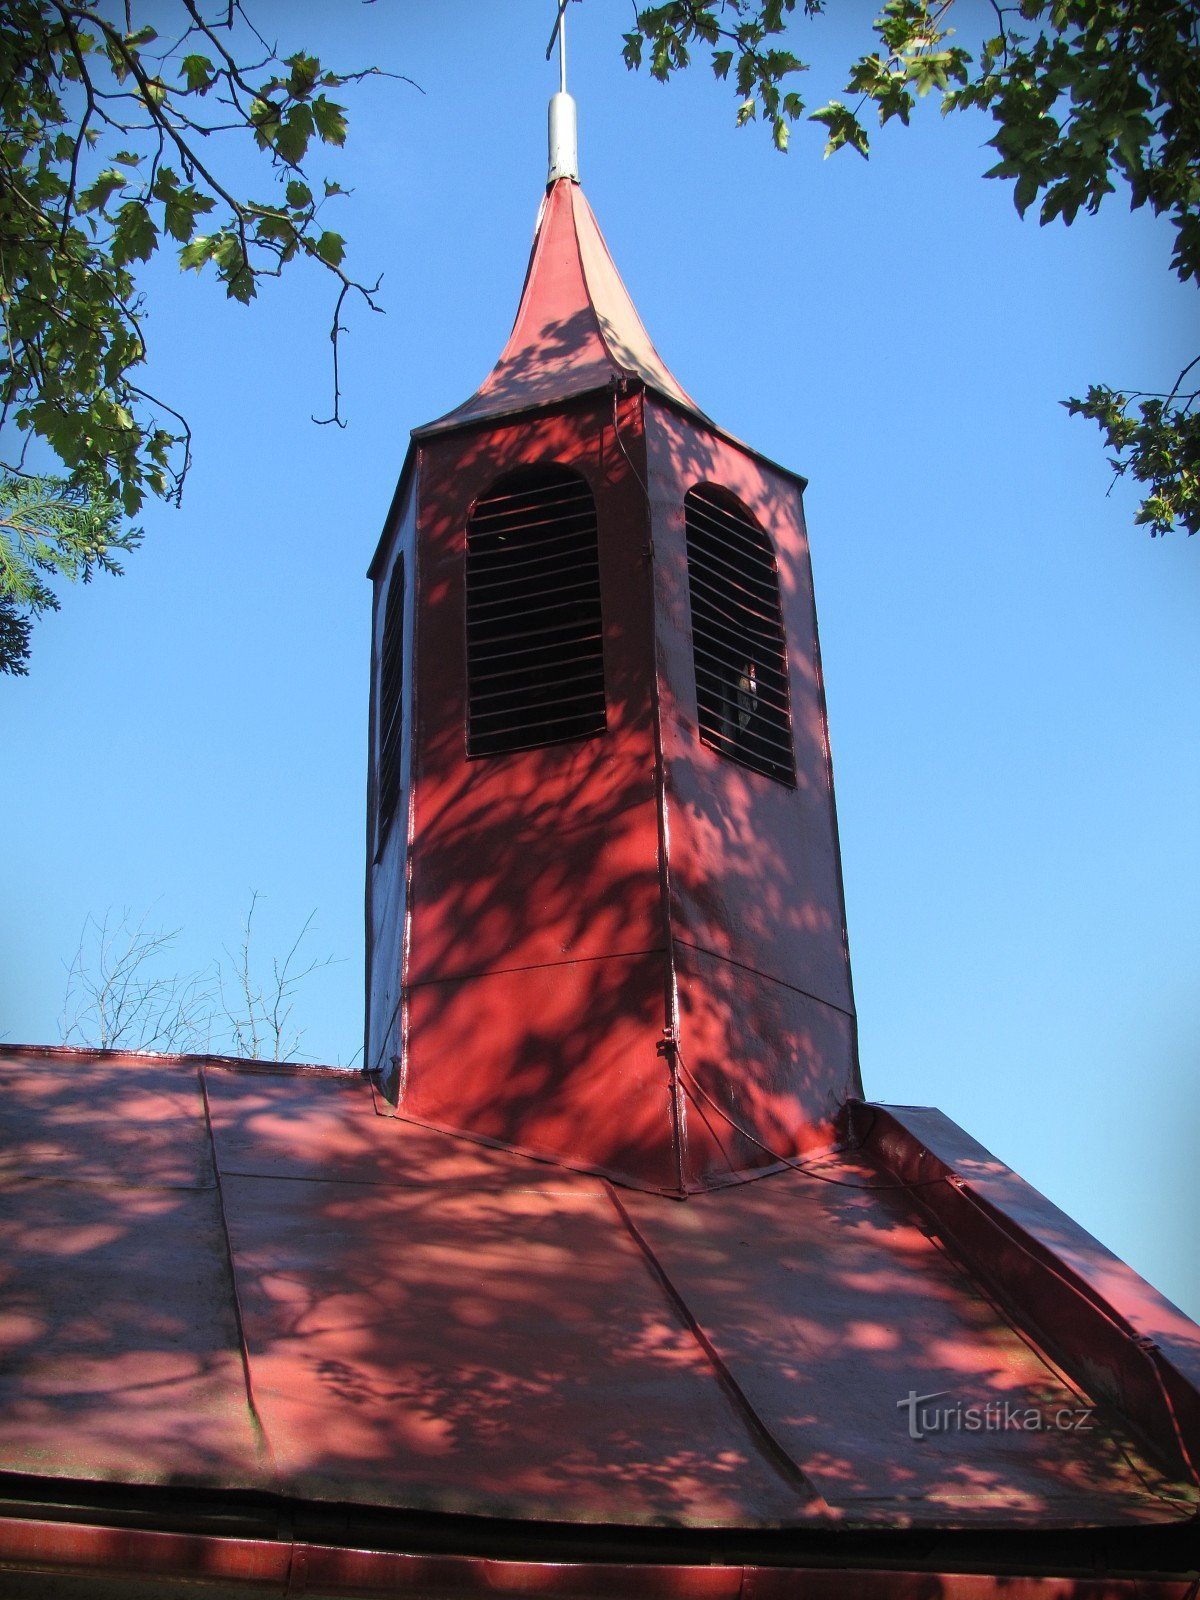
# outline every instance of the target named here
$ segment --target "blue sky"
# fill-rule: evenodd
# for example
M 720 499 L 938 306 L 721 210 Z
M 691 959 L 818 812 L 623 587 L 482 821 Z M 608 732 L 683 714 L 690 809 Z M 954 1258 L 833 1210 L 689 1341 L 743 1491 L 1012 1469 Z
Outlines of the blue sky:
M 872 1098 L 941 1106 L 1182 1305 L 1200 1316 L 1196 1148 L 1200 1109 L 1200 738 L 1200 543 L 1133 529 L 1134 493 L 1110 482 L 1096 431 L 1056 404 L 1093 381 L 1163 389 L 1194 351 L 1197 299 L 1168 274 L 1169 231 L 1122 202 L 1065 230 L 1018 220 L 1006 185 L 985 181 L 987 122 L 928 113 L 880 137 L 869 164 L 849 152 L 823 163 L 818 129 L 800 129 L 783 159 L 760 128 L 734 132 L 732 96 L 702 69 L 664 89 L 621 65 L 622 0 L 572 5 L 572 88 L 580 102 L 582 181 L 652 338 L 681 381 L 720 423 L 811 478 L 807 501 L 824 653 L 865 1084 Z M 37 632 L 32 677 L 0 683 L 10 836 L 0 967 L 0 1035 L 9 1041 L 56 1040 L 66 969 L 86 915 L 127 908 L 179 933 L 177 966 L 198 969 L 234 940 L 252 890 L 261 892 L 262 950 L 281 949 L 316 907 L 312 954 L 339 957 L 304 992 L 305 1054 L 345 1063 L 361 1042 L 362 889 L 370 559 L 412 428 L 466 398 L 498 355 L 515 309 L 544 175 L 550 0 L 505 5 L 381 0 L 314 12 L 256 3 L 261 29 L 352 66 L 371 61 L 413 76 L 426 92 L 379 80 L 354 95 L 348 150 L 325 167 L 356 192 L 332 216 L 362 277 L 383 273 L 384 317 L 352 309 L 342 357 L 346 431 L 311 424 L 329 410 L 329 286 L 315 269 L 272 287 L 247 311 L 164 260 L 147 271 L 154 386 L 193 422 L 197 456 L 181 512 L 152 506 L 126 576 L 71 593 Z M 795 26 L 813 106 L 837 91 L 839 68 L 867 43 L 868 5 Z

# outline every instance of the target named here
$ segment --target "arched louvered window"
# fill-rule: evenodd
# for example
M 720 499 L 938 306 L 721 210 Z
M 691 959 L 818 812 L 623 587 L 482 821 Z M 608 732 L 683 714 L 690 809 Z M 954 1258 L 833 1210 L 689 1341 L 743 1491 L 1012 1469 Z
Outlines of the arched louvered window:
M 397 559 L 389 583 L 385 611 L 380 664 L 378 707 L 379 750 L 378 769 L 378 846 L 382 847 L 398 807 L 400 795 L 403 739 L 404 565 L 402 556 Z
M 606 721 L 596 510 L 591 490 L 581 475 L 558 465 L 523 468 L 498 480 L 475 504 L 467 528 L 466 603 L 469 756 L 487 756 L 602 734 Z
M 792 787 L 796 783 L 785 640 L 776 561 L 769 537 L 739 501 L 714 485 L 699 485 L 685 497 L 685 520 L 700 740 L 731 759 Z

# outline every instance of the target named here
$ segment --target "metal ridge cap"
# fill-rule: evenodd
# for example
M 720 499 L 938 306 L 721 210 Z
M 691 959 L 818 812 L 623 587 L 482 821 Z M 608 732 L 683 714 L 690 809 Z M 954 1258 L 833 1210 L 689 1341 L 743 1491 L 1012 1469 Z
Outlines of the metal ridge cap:
M 150 1050 L 67 1045 L 4 1043 L 0 1044 L 0 1061 L 16 1061 L 30 1057 L 39 1060 L 56 1060 L 66 1062 L 141 1061 L 155 1065 L 206 1067 L 249 1074 L 291 1076 L 362 1076 L 359 1068 L 344 1068 L 327 1064 L 271 1060 L 208 1053 L 158 1052 Z

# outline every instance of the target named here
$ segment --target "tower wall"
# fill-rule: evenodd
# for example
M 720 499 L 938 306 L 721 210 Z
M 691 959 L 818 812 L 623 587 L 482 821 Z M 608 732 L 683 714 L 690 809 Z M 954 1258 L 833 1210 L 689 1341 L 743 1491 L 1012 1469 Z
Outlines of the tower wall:
M 412 821 L 404 982 L 407 1039 L 401 1064 L 385 1076 L 404 1115 L 673 1187 L 676 1171 L 667 1066 L 656 1050 L 667 1013 L 666 925 L 660 868 L 653 699 L 654 659 L 646 501 L 632 462 L 642 455 L 638 398 L 620 400 L 618 441 L 611 393 L 551 413 L 436 436 L 420 443 L 417 506 Z M 472 505 L 502 474 L 538 462 L 570 467 L 583 474 L 596 500 L 608 731 L 600 737 L 472 760 L 467 754 L 465 540 Z M 376 973 L 372 987 L 386 989 L 391 974 Z
M 799 481 L 636 388 L 614 401 L 614 390 L 537 414 L 439 433 L 418 442 L 415 473 L 376 576 L 376 633 L 396 555 L 406 551 L 412 653 L 405 684 L 410 808 L 372 868 L 369 1060 L 402 1115 L 665 1189 L 716 1184 L 832 1141 L 839 1109 L 860 1090 L 837 838 L 811 578 Z M 472 759 L 467 752 L 466 548 L 471 508 L 505 473 L 547 462 L 580 472 L 596 500 L 607 723 L 603 736 Z M 734 494 L 769 537 L 778 568 L 796 768 L 794 788 L 716 752 L 700 740 L 683 503 L 698 484 Z
M 402 976 L 407 919 L 407 881 L 412 765 L 413 683 L 417 502 L 416 460 L 409 460 L 376 561 L 372 564 L 373 600 L 369 734 L 366 905 L 367 968 L 364 1060 L 368 1069 L 391 1074 L 403 1050 Z M 384 623 L 394 583 L 404 583 L 403 609 L 402 706 L 404 731 L 400 777 L 400 797 L 393 823 L 381 839 L 378 811 L 378 780 L 381 742 L 379 692 L 380 665 L 384 643 Z
M 678 1036 L 690 1178 L 702 1182 L 831 1140 L 836 1114 L 849 1094 L 861 1094 L 835 810 L 811 573 L 800 482 L 647 395 L 645 431 L 655 557 L 655 592 L 672 954 L 678 990 Z M 776 556 L 786 640 L 796 775 L 794 788 L 730 760 L 700 741 L 683 499 L 700 484 L 716 485 L 736 496 L 769 536 Z

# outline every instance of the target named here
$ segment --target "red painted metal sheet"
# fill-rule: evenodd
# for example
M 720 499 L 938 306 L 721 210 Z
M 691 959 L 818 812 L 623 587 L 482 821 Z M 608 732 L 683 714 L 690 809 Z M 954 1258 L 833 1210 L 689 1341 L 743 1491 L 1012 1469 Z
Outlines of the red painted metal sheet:
M 1188 1317 L 1059 1208 L 942 1113 L 932 1108 L 881 1105 L 864 1107 L 869 1145 L 890 1165 L 920 1181 L 920 1160 L 925 1156 L 953 1171 L 983 1200 L 1077 1276 L 1097 1298 L 1130 1323 L 1138 1334 L 1154 1339 L 1200 1390 L 1200 1330 Z M 892 1146 L 887 1137 L 893 1128 L 908 1134 L 906 1146 Z
M 426 1188 L 439 1186 L 506 1187 L 519 1180 L 536 1187 L 551 1169 L 554 1184 L 571 1182 L 571 1175 L 557 1161 L 490 1144 L 485 1137 L 455 1136 L 449 1131 L 411 1121 L 357 1073 L 340 1072 L 296 1078 L 290 1073 L 247 1073 L 208 1069 L 206 1076 L 217 1161 L 222 1174 L 305 1178 Z
M 555 183 L 542 202 L 523 293 L 513 330 L 495 366 L 473 397 L 430 427 L 452 426 L 495 417 L 560 400 L 604 386 L 614 372 L 589 295 L 580 258 L 570 182 Z
M 662 1036 L 666 963 L 662 953 L 527 968 L 445 983 L 414 985 L 409 994 L 409 1055 L 400 1111 L 425 1123 L 468 1131 L 547 1158 L 623 1176 L 657 1189 L 678 1188 L 668 1068 L 655 1049 Z
M 546 1176 L 544 1165 L 395 1120 L 394 1111 L 357 1072 L 300 1073 L 289 1069 L 267 1073 L 209 1068 L 205 1074 L 217 1162 L 221 1173 L 427 1187 L 443 1184 L 486 1186 L 512 1183 L 520 1173 L 535 1182 Z
M 411 875 L 411 984 L 484 972 L 661 948 L 651 705 L 652 656 L 644 501 L 614 435 L 611 404 L 600 404 L 498 430 L 434 441 L 423 451 L 418 526 L 418 608 L 416 656 L 415 811 Z M 600 571 L 608 729 L 602 737 L 476 760 L 467 760 L 464 560 L 466 523 L 473 500 L 502 473 L 538 461 L 553 461 L 582 473 L 595 495 L 600 533 Z
M 364 1164 L 375 1169 L 386 1160 L 390 1146 L 382 1131 L 370 1085 L 358 1072 L 300 1074 L 286 1068 L 275 1072 L 251 1072 L 208 1067 L 204 1074 L 216 1157 L 222 1173 L 252 1172 L 263 1175 L 333 1179 L 363 1176 Z M 408 1164 L 399 1161 L 381 1176 L 394 1181 Z
M 853 1012 L 838 848 L 810 566 L 799 487 L 738 448 L 647 397 L 645 405 L 646 452 L 653 511 L 662 734 L 667 776 L 673 931 L 682 940 L 806 992 L 845 1012 Z M 684 522 L 684 497 L 699 483 L 717 484 L 738 497 L 769 535 L 775 548 L 789 657 L 791 711 L 797 768 L 796 789 L 740 766 L 699 742 Z
M 675 1130 L 656 1047 L 669 1014 L 659 836 L 653 710 L 653 635 L 645 502 L 630 454 L 639 448 L 637 400 L 606 397 L 570 411 L 477 434 L 457 433 L 425 444 L 420 475 L 414 803 L 409 889 L 410 923 L 405 1058 L 388 1085 L 405 1114 L 664 1187 L 678 1184 Z M 545 459 L 569 466 L 587 478 L 597 504 L 608 727 L 604 736 L 472 761 L 466 751 L 464 539 L 471 504 L 500 474 Z
M 1101 1400 L 1089 1431 L 957 1425 L 911 1440 L 899 1401 L 944 1390 L 948 1406 L 1034 1410 L 1042 1419 L 1092 1401 L 1086 1350 L 1061 1373 L 1029 1336 L 1037 1317 L 999 1311 L 986 1294 L 988 1239 L 971 1237 L 976 1265 L 940 1244 L 930 1198 L 959 1193 L 941 1174 L 914 1171 L 915 1189 L 858 1187 L 899 1181 L 873 1158 L 813 1157 L 823 1178 L 787 1171 L 684 1202 L 605 1186 L 601 1181 L 385 1116 L 363 1080 L 328 1072 L 239 1070 L 205 1067 L 220 1188 L 185 1188 L 122 1174 L 119 1146 L 86 1181 L 10 1177 L 0 1188 L 7 1219 L 0 1324 L 6 1359 L 0 1399 L 0 1468 L 52 1478 L 273 1489 L 302 1499 L 581 1523 L 756 1528 L 1140 1526 L 1190 1517 L 1197 1499 L 1172 1470 L 1169 1426 L 1127 1387 Z M 44 1130 L 24 1125 L 26 1160 L 41 1150 L 58 1173 L 60 1104 L 17 1081 L 46 1067 L 4 1050 L 16 1105 L 43 1107 Z M 72 1053 L 56 1058 L 86 1104 L 117 1062 Z M 928 1121 L 922 1131 L 985 1181 L 1017 1183 Z M 259 1446 L 240 1365 L 239 1312 L 257 1412 L 274 1453 L 271 1466 Z M 195 1152 L 200 1113 L 172 1119 L 181 1150 Z M 1149 1370 L 1131 1327 L 1112 1361 Z M 139 1065 L 178 1079 L 190 1096 L 197 1063 Z M 1163 1458 L 1151 1460 L 1117 1416 L 1131 1414 Z M 942 1160 L 909 1135 L 913 1161 Z
M 416 547 L 412 829 L 405 884 L 389 860 L 371 864 L 371 1025 L 367 1055 L 406 1114 L 662 1188 L 704 1185 L 772 1162 L 762 1145 L 788 1152 L 827 1142 L 844 1096 L 860 1090 L 816 621 L 799 483 L 719 434 L 675 385 L 645 335 L 577 186 L 561 181 L 548 194 L 513 335 L 475 399 L 421 435 Z M 608 730 L 600 737 L 491 758 L 467 760 L 465 543 L 471 505 L 503 472 L 546 460 L 582 472 L 594 495 L 599 535 Z M 683 512 L 684 496 L 700 480 L 735 492 L 768 531 L 778 558 L 797 760 L 794 790 L 723 759 L 698 743 Z M 727 1118 L 723 1140 L 697 1099 L 687 1111 L 679 1083 L 664 1104 L 650 1052 L 679 1021 L 681 1065 Z M 640 978 L 622 999 L 620 962 L 664 951 L 659 1013 Z M 374 937 L 386 904 L 409 910 L 400 1022 L 396 1022 L 397 941 Z M 376 568 L 376 622 L 385 603 L 383 571 Z M 586 983 L 575 962 L 597 963 Z M 685 1118 L 695 1142 L 683 1150 Z
M 387 1070 L 402 1050 L 402 989 L 407 918 L 407 872 L 412 771 L 414 590 L 416 571 L 416 496 L 419 479 L 419 462 L 403 476 L 404 494 L 397 497 L 381 549 L 375 574 L 370 669 L 367 804 L 367 869 L 365 875 L 365 928 L 367 955 L 365 971 L 364 1063 L 369 1070 Z M 397 615 L 401 618 L 402 647 L 400 659 L 402 734 L 397 805 L 385 837 L 380 837 L 379 801 L 380 729 L 380 676 L 385 630 L 394 584 L 400 586 Z
M 618 405 L 619 440 L 603 403 L 499 429 L 438 439 L 425 446 L 420 477 L 415 814 L 411 859 L 406 1051 L 388 1087 L 411 1117 L 551 1154 L 658 1188 L 703 1185 L 832 1138 L 832 1122 L 847 1095 L 860 1093 L 833 808 L 807 552 L 798 487 L 687 419 L 647 405 L 652 438 L 655 620 L 652 616 L 639 398 Z M 504 469 L 548 458 L 584 471 L 597 495 L 610 727 L 602 739 L 473 762 L 465 752 L 463 539 L 471 501 Z M 737 490 L 770 529 L 778 548 L 791 652 L 799 785 L 794 791 L 714 755 L 697 740 L 681 506 L 690 483 L 706 474 Z M 677 1147 L 683 1100 L 664 1102 L 651 1052 L 674 1017 L 677 969 L 680 1060 L 700 1088 L 685 1116 L 694 1141 L 686 1155 Z M 663 973 L 659 1016 L 648 984 L 633 983 L 624 1002 L 619 962 L 585 974 L 568 963 L 663 949 L 678 942 Z
M 855 1093 L 853 1018 L 799 991 L 677 941 L 679 1079 L 686 1110 L 686 1172 L 690 1187 L 703 1187 L 748 1170 L 773 1165 L 774 1159 L 834 1143 L 837 1119 L 848 1094 Z
M 79 1181 L 106 1180 L 119 1173 L 126 1181 L 188 1187 L 211 1185 L 212 1174 L 196 1065 L 132 1054 L 7 1048 L 0 1057 L 0 1179 L 25 1175 Z
M 765 1461 L 702 1353 L 663 1297 L 598 1184 L 546 1171 L 537 1188 L 521 1172 L 508 1189 L 434 1188 L 420 1192 L 354 1184 L 229 1177 L 224 1188 L 258 1404 L 287 1490 L 307 1497 L 565 1522 L 733 1524 L 806 1520 L 805 1495 Z
M 677 982 L 680 1078 L 686 1098 L 688 1184 L 716 1183 L 732 1172 L 771 1165 L 771 1152 L 785 1155 L 833 1140 L 835 1118 L 848 1095 L 861 1095 L 834 805 L 810 568 L 799 486 L 700 425 L 645 398 L 647 467 L 653 508 L 659 697 L 665 782 L 665 834 L 669 841 L 670 927 Z M 776 553 L 789 658 L 790 699 L 798 781 L 794 789 L 723 757 L 699 740 L 684 511 L 685 494 L 698 483 L 714 483 L 736 495 L 769 535 Z
M 1108 1407 L 1080 1417 L 1093 1403 L 1002 1315 L 937 1243 L 911 1197 L 899 1190 L 853 1187 L 888 1181 L 873 1164 L 831 1157 L 819 1168 L 826 1180 L 792 1171 L 673 1207 L 633 1194 L 622 1200 L 667 1276 L 771 1433 L 848 1525 L 884 1521 L 948 1527 L 1002 1521 L 1021 1528 L 1184 1520 L 1195 1513 L 1196 1496 L 1161 1464 L 1153 1463 Z M 923 1438 L 910 1437 L 910 1414 Z M 934 1397 L 914 1408 L 910 1396 Z
M 217 1195 L 214 1189 L 132 1187 L 115 1173 L 106 1181 L 9 1180 L 0 1189 L 0 1470 L 132 1483 L 205 1483 L 253 1487 L 266 1482 L 264 1456 L 247 1402 Z
M 118 1580 L 185 1578 L 196 1584 L 232 1584 L 251 1592 L 284 1594 L 293 1554 L 290 1544 L 65 1522 L 0 1518 L 0 1572 L 78 1574 Z M 74 1585 L 67 1593 L 77 1594 Z

